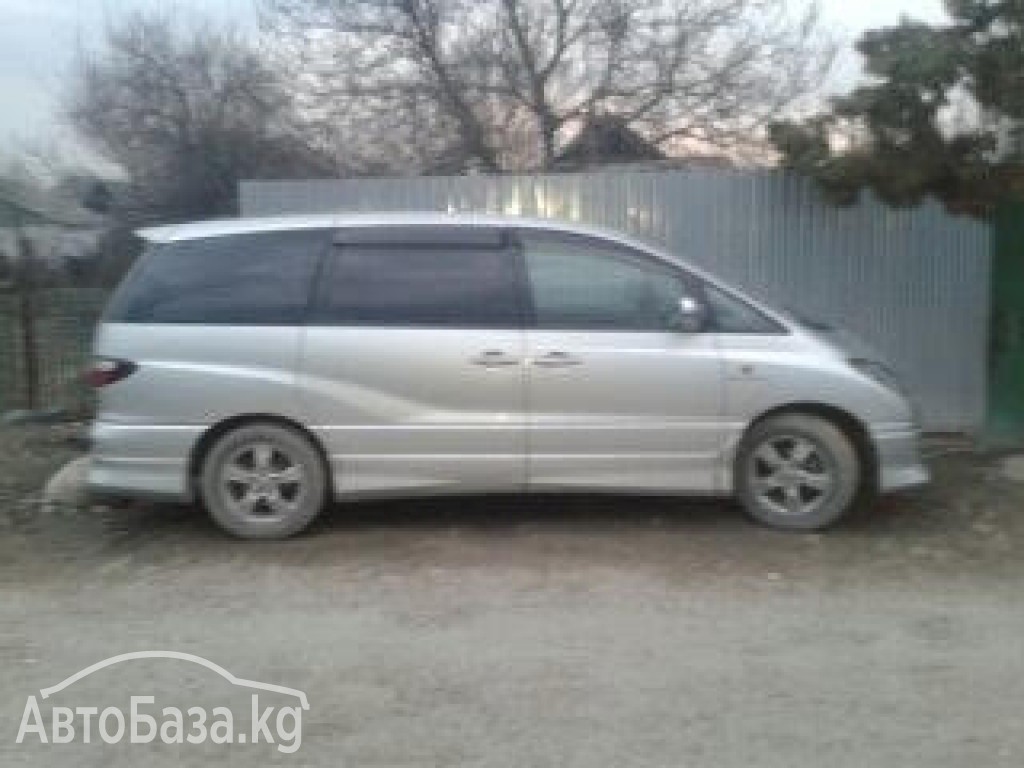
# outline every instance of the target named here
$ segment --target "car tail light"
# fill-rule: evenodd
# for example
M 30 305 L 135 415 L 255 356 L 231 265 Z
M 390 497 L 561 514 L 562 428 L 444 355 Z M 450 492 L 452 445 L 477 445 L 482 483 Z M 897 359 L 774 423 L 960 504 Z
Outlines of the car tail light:
M 138 368 L 137 364 L 129 361 L 106 358 L 97 358 L 83 374 L 83 378 L 88 385 L 95 388 L 101 388 L 122 380 L 134 373 Z

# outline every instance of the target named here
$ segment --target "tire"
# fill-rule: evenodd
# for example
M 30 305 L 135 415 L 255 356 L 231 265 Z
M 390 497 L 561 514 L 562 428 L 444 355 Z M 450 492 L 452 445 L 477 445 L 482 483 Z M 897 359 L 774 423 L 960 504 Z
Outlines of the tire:
M 824 529 L 838 522 L 852 509 L 859 497 L 863 479 L 863 471 L 856 449 L 848 437 L 833 423 L 811 414 L 789 413 L 770 418 L 755 426 L 745 437 L 738 452 L 735 468 L 736 486 L 739 497 L 748 514 L 756 521 L 778 529 L 797 531 L 812 531 Z
M 220 437 L 206 455 L 201 467 L 199 483 L 202 500 L 213 521 L 229 534 L 246 539 L 277 539 L 289 537 L 307 528 L 320 513 L 326 502 L 327 478 L 324 464 L 317 450 L 306 437 L 295 429 L 269 423 L 258 423 L 239 427 Z

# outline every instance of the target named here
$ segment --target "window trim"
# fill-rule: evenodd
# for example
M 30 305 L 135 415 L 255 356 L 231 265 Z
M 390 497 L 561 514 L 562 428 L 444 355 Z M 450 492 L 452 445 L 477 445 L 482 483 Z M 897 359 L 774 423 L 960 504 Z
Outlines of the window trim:
M 421 246 L 430 247 L 447 246 L 501 250 L 509 245 L 508 230 L 489 226 L 443 225 L 433 224 L 416 225 L 406 224 L 395 226 L 355 226 L 334 230 L 332 244 L 338 246 Z

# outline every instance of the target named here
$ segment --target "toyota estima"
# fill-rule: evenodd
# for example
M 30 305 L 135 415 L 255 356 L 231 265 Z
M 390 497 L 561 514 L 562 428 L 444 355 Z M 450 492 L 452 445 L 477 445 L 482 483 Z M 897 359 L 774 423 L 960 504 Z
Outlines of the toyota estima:
M 812 530 L 834 523 L 865 497 L 926 483 L 912 408 L 884 362 L 848 348 L 665 253 L 618 235 L 549 222 L 440 214 L 233 220 L 164 227 L 141 232 L 149 247 L 113 297 L 98 331 L 90 379 L 100 389 L 89 484 L 105 495 L 200 500 L 222 528 L 242 537 L 284 537 L 304 529 L 330 500 L 433 494 L 509 492 L 610 492 L 737 496 L 752 518 L 783 529 Z

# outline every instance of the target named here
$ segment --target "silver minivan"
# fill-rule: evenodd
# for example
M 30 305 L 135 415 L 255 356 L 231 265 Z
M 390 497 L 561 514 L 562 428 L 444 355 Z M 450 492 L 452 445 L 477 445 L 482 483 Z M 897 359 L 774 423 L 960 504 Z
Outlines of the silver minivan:
M 89 379 L 99 390 L 89 483 L 100 494 L 201 501 L 222 528 L 242 537 L 283 537 L 304 529 L 330 500 L 492 492 L 596 492 L 737 496 L 753 518 L 781 529 L 814 530 L 833 524 L 864 498 L 927 483 L 913 410 L 890 369 L 878 356 L 757 301 L 678 259 L 623 236 L 549 221 L 435 214 L 320 216 L 231 220 L 163 227 L 140 232 L 149 246 L 113 297 L 98 331 Z

